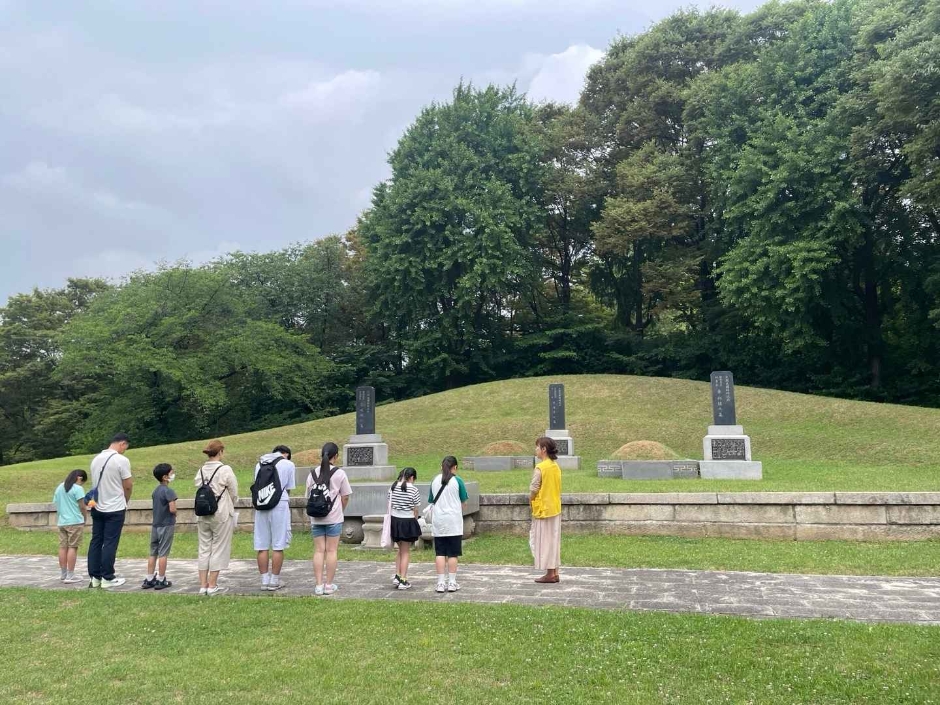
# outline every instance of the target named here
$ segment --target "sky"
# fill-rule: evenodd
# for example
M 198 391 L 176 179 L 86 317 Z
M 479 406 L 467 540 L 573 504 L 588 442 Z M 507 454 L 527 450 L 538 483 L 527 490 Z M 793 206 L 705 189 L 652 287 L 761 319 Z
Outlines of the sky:
M 631 0 L 110 0 L 0 0 L 0 307 L 13 293 L 63 285 L 69 276 L 100 276 L 117 280 L 132 271 L 182 259 L 200 264 L 232 251 L 268 251 L 347 230 L 369 204 L 373 186 L 390 175 L 386 159 L 402 133 L 427 103 L 447 100 L 457 82 L 515 84 L 533 100 L 576 101 L 587 70 L 619 34 L 636 34 L 688 2 L 677 0 L 654 3 Z M 722 4 L 748 12 L 758 4 L 756 0 L 730 0 Z

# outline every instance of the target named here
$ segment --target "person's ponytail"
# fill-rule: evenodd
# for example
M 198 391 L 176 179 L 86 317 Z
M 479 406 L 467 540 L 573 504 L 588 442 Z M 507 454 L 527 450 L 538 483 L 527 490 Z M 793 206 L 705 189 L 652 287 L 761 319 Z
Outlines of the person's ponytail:
M 402 483 L 402 487 L 404 484 L 404 476 L 405 470 L 403 469 L 399 474 L 396 479 L 392 484 L 389 491 L 394 491 L 396 486 L 399 482 Z
M 64 489 L 67 494 L 75 484 L 80 477 L 83 482 L 87 481 L 87 474 L 84 470 L 78 469 L 70 472 L 64 481 Z
M 443 459 L 441 467 L 442 475 L 442 486 L 448 483 L 454 475 L 453 469 L 458 465 L 457 459 L 453 456 L 448 456 Z
M 335 459 L 339 453 L 339 447 L 333 442 L 328 442 L 322 447 L 321 454 L 321 461 L 318 475 L 321 479 L 329 471 L 332 459 Z

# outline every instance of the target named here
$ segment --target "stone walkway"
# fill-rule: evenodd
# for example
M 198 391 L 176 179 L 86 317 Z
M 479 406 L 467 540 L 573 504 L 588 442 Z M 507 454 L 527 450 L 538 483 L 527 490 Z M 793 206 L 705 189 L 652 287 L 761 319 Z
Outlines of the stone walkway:
M 878 622 L 901 622 L 940 625 L 940 578 L 854 577 L 647 569 L 563 568 L 559 585 L 537 585 L 532 580 L 538 573 L 529 567 L 462 564 L 459 574 L 460 592 L 437 595 L 433 564 L 414 563 L 410 575 L 414 587 L 408 591 L 395 591 L 390 582 L 394 569 L 391 563 L 341 561 L 336 580 L 341 589 L 331 599 L 355 598 L 400 601 L 450 601 L 639 610 L 781 618 L 834 618 Z M 254 560 L 233 560 L 229 570 L 223 573 L 219 584 L 230 588 L 229 594 L 272 597 L 313 595 L 314 583 L 309 561 L 287 561 L 281 574 L 286 587 L 276 593 L 262 591 Z M 85 590 L 88 584 L 62 585 L 56 558 L 45 556 L 0 556 L 0 587 L 33 587 L 68 590 Z M 153 593 L 155 600 L 168 593 L 195 593 L 198 588 L 195 560 L 170 560 L 169 578 L 175 583 L 171 589 Z M 116 592 L 139 592 L 146 561 L 138 559 L 118 560 L 118 569 L 129 581 Z M 77 573 L 84 575 L 85 563 L 80 558 Z

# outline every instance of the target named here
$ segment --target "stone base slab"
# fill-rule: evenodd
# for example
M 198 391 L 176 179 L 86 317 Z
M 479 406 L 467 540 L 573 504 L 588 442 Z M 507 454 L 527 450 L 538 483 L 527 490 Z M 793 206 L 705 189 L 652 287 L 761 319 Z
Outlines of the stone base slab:
M 700 475 L 703 479 L 762 480 L 762 463 L 758 461 L 722 461 L 707 460 L 699 462 Z
M 342 467 L 351 482 L 393 480 L 398 477 L 398 470 L 396 466 L 390 465 L 375 466 L 359 467 L 355 466 L 349 467 Z
M 707 433 L 710 436 L 739 436 L 744 435 L 743 425 L 709 425 Z
M 633 461 L 603 460 L 598 462 L 597 468 L 599 477 L 620 478 L 630 480 L 647 480 L 698 479 L 700 476 L 699 461 L 691 460 L 667 461 Z
M 535 458 L 531 456 L 473 456 L 461 458 L 459 465 L 459 469 L 478 472 L 489 472 L 519 470 L 531 470 L 535 464 Z
M 384 442 L 381 434 L 355 434 L 350 436 L 347 442 L 347 445 L 378 444 Z
M 559 455 L 556 461 L 561 470 L 581 470 L 581 456 L 563 456 Z

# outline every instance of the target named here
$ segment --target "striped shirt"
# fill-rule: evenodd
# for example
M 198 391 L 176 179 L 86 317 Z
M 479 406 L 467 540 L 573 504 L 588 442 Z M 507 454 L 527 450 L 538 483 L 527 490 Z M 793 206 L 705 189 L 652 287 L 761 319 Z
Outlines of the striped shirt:
M 396 483 L 394 490 L 389 490 L 389 496 L 391 503 L 392 516 L 399 518 L 414 518 L 414 508 L 419 507 L 421 503 L 421 496 L 417 487 L 413 484 L 406 484 L 404 492 L 400 489 L 400 485 Z

